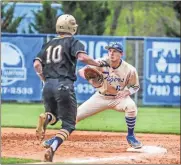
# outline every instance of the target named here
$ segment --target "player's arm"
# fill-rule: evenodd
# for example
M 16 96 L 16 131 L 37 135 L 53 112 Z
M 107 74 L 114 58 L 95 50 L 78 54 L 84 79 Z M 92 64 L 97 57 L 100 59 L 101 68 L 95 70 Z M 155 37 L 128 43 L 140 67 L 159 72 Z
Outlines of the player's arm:
M 36 59 L 35 58 L 34 63 L 33 65 L 36 73 L 39 77 L 42 82 L 44 83 L 45 81 L 45 77 L 43 76 L 42 65 L 40 61 L 41 60 Z
M 78 52 L 77 55 L 77 59 L 82 62 L 86 64 L 98 67 L 106 67 L 110 65 L 104 60 L 98 61 L 94 59 L 89 56 L 84 52 Z
M 139 83 L 139 79 L 138 74 L 135 68 L 131 71 L 129 79 L 128 84 L 127 86 L 130 93 L 130 95 L 135 94 L 137 91 L 138 93 L 138 91 L 140 87 Z
M 124 98 L 131 95 L 136 93 L 139 89 L 140 88 L 139 84 L 139 80 L 137 72 L 135 68 L 131 70 L 129 76 L 128 74 L 127 85 L 125 85 L 129 88 L 127 90 L 119 91 L 117 94 L 116 98 Z
M 41 51 L 38 53 L 37 57 L 35 57 L 35 59 L 33 61 L 33 65 L 36 73 L 39 77 L 40 79 L 43 83 L 44 85 L 45 79 L 45 78 L 43 74 L 43 69 L 42 64 L 43 60 L 43 56 L 46 44 L 45 43 L 42 47 Z
M 71 52 L 72 56 L 74 56 L 80 61 L 86 64 L 94 66 L 101 67 L 106 66 L 106 63 L 103 61 L 97 61 L 92 58 L 86 54 L 84 46 L 80 41 L 76 40 L 72 42 L 72 47 Z
M 101 63 L 95 60 L 86 54 L 87 53 L 82 52 L 78 52 L 77 55 L 77 59 L 82 62 L 86 64 L 100 67 L 101 65 Z

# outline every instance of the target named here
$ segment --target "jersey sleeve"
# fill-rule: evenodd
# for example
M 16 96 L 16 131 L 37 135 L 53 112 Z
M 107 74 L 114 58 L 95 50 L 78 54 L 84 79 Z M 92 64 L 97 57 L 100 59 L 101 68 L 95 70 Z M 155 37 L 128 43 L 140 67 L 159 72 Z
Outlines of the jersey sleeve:
M 135 68 L 133 68 L 130 72 L 128 83 L 128 85 L 127 85 L 131 93 L 131 94 L 135 93 L 139 90 L 140 86 L 139 83 L 139 79 L 138 74 Z
M 79 52 L 82 52 L 87 54 L 85 50 L 85 47 L 84 46 L 80 41 L 76 40 L 72 45 L 71 51 L 71 55 L 75 57 L 76 57 Z
M 42 64 L 43 62 L 43 58 L 45 57 L 43 57 L 45 50 L 46 45 L 45 43 L 42 47 L 42 48 L 35 58 L 34 57 L 33 63 L 35 60 L 39 60 Z

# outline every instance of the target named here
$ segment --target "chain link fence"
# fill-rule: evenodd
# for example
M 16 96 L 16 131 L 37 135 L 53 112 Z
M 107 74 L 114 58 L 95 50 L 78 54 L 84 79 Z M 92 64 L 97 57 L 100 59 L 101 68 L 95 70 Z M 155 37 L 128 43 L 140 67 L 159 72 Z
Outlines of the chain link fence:
M 144 55 L 144 39 L 142 38 L 136 38 L 138 39 L 132 38 L 131 37 L 126 40 L 126 61 L 132 65 L 136 68 L 138 73 L 140 84 L 140 88 L 138 92 L 132 97 L 138 105 L 142 105 L 143 91 L 143 77 Z

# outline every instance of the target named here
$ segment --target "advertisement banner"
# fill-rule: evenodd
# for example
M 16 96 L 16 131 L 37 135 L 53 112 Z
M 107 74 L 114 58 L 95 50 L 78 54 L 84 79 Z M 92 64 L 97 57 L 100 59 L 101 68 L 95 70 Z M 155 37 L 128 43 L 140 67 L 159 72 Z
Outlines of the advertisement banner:
M 105 49 L 105 45 L 106 46 L 113 42 L 118 42 L 122 44 L 123 46 L 123 50 L 126 50 L 126 43 L 124 38 L 119 37 L 101 36 L 88 36 L 84 35 L 86 36 L 76 36 L 77 40 L 78 39 L 84 44 L 86 52 L 88 53 L 88 55 L 95 59 L 101 58 L 105 56 L 106 56 L 108 51 Z M 77 70 L 76 76 L 77 74 L 77 80 L 75 83 L 75 90 L 77 98 L 77 102 L 80 103 L 82 103 L 88 99 L 94 94 L 96 89 L 92 87 L 89 83 L 78 75 L 78 70 L 85 66 L 83 63 L 79 62 L 78 62 L 76 70 Z M 125 56 L 125 51 L 124 53 L 124 58 Z
M 145 46 L 144 67 L 144 79 L 143 100 L 143 104 L 146 105 L 180 105 L 180 39 L 163 38 L 148 38 L 143 42 L 145 42 Z
M 6 100 L 27 101 L 37 101 L 41 100 L 41 87 L 42 85 L 39 79 L 34 70 L 33 65 L 33 60 L 34 58 L 40 50 L 43 44 L 43 37 L 35 36 L 32 37 L 28 36 L 20 36 L 2 35 L 1 48 L 1 96 L 2 100 Z
M 1 80 L 1 90 L 2 100 L 30 101 L 41 101 L 42 99 L 41 93 L 42 86 L 41 82 L 35 72 L 33 66 L 33 62 L 32 62 L 34 58 L 40 50 L 42 46 L 43 42 L 43 36 L 33 35 L 34 36 L 28 35 L 13 35 L 7 34 L 9 35 L 2 34 L 1 52 L 2 57 L 1 62 L 2 75 Z M 103 57 L 107 55 L 107 51 L 104 47 L 112 42 L 118 42 L 122 44 L 125 51 L 125 39 L 120 37 L 100 36 L 82 36 L 78 35 L 74 36 L 81 41 L 85 46 L 86 51 L 89 55 L 95 59 Z M 78 75 L 78 70 L 82 68 L 85 64 L 78 62 L 76 69 L 77 79 L 75 83 L 75 90 L 77 98 L 77 102 L 81 103 L 85 101 L 92 96 L 95 90 L 89 83 Z

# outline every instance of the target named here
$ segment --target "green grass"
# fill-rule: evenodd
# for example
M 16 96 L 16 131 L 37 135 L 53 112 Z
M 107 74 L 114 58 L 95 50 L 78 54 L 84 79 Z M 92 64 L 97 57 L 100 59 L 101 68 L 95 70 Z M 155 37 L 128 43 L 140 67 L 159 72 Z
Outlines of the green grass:
M 140 107 L 139 109 L 136 126 L 135 128 L 135 132 L 150 133 L 163 133 L 180 134 L 180 108 L 176 108 L 144 107 Z M 2 127 L 20 127 L 35 128 L 37 123 L 38 115 L 45 110 L 42 104 L 8 104 L 3 103 L 1 109 L 1 123 Z M 91 130 L 110 131 L 117 131 L 126 132 L 127 129 L 124 117 L 124 112 L 120 113 L 112 110 L 107 110 L 81 121 L 77 125 L 77 130 L 88 130 L 93 131 Z M 60 123 L 52 127 L 50 126 L 47 128 L 60 128 Z
M 150 133 L 163 133 L 180 134 L 180 110 L 177 108 L 150 108 L 146 107 L 148 108 L 139 108 L 135 130 L 135 132 Z M 86 128 L 88 130 L 96 130 L 113 131 L 121 131 L 126 132 L 127 130 L 126 123 L 124 117 L 124 113 L 122 113 L 116 112 L 112 110 L 108 110 L 98 114 L 78 123 L 77 128 L 81 130 Z M 96 122 L 93 121 L 95 120 Z
M 40 162 L 40 160 L 25 159 L 16 158 L 12 158 L 2 157 L 1 160 L 1 164 L 16 164 L 27 163 Z

